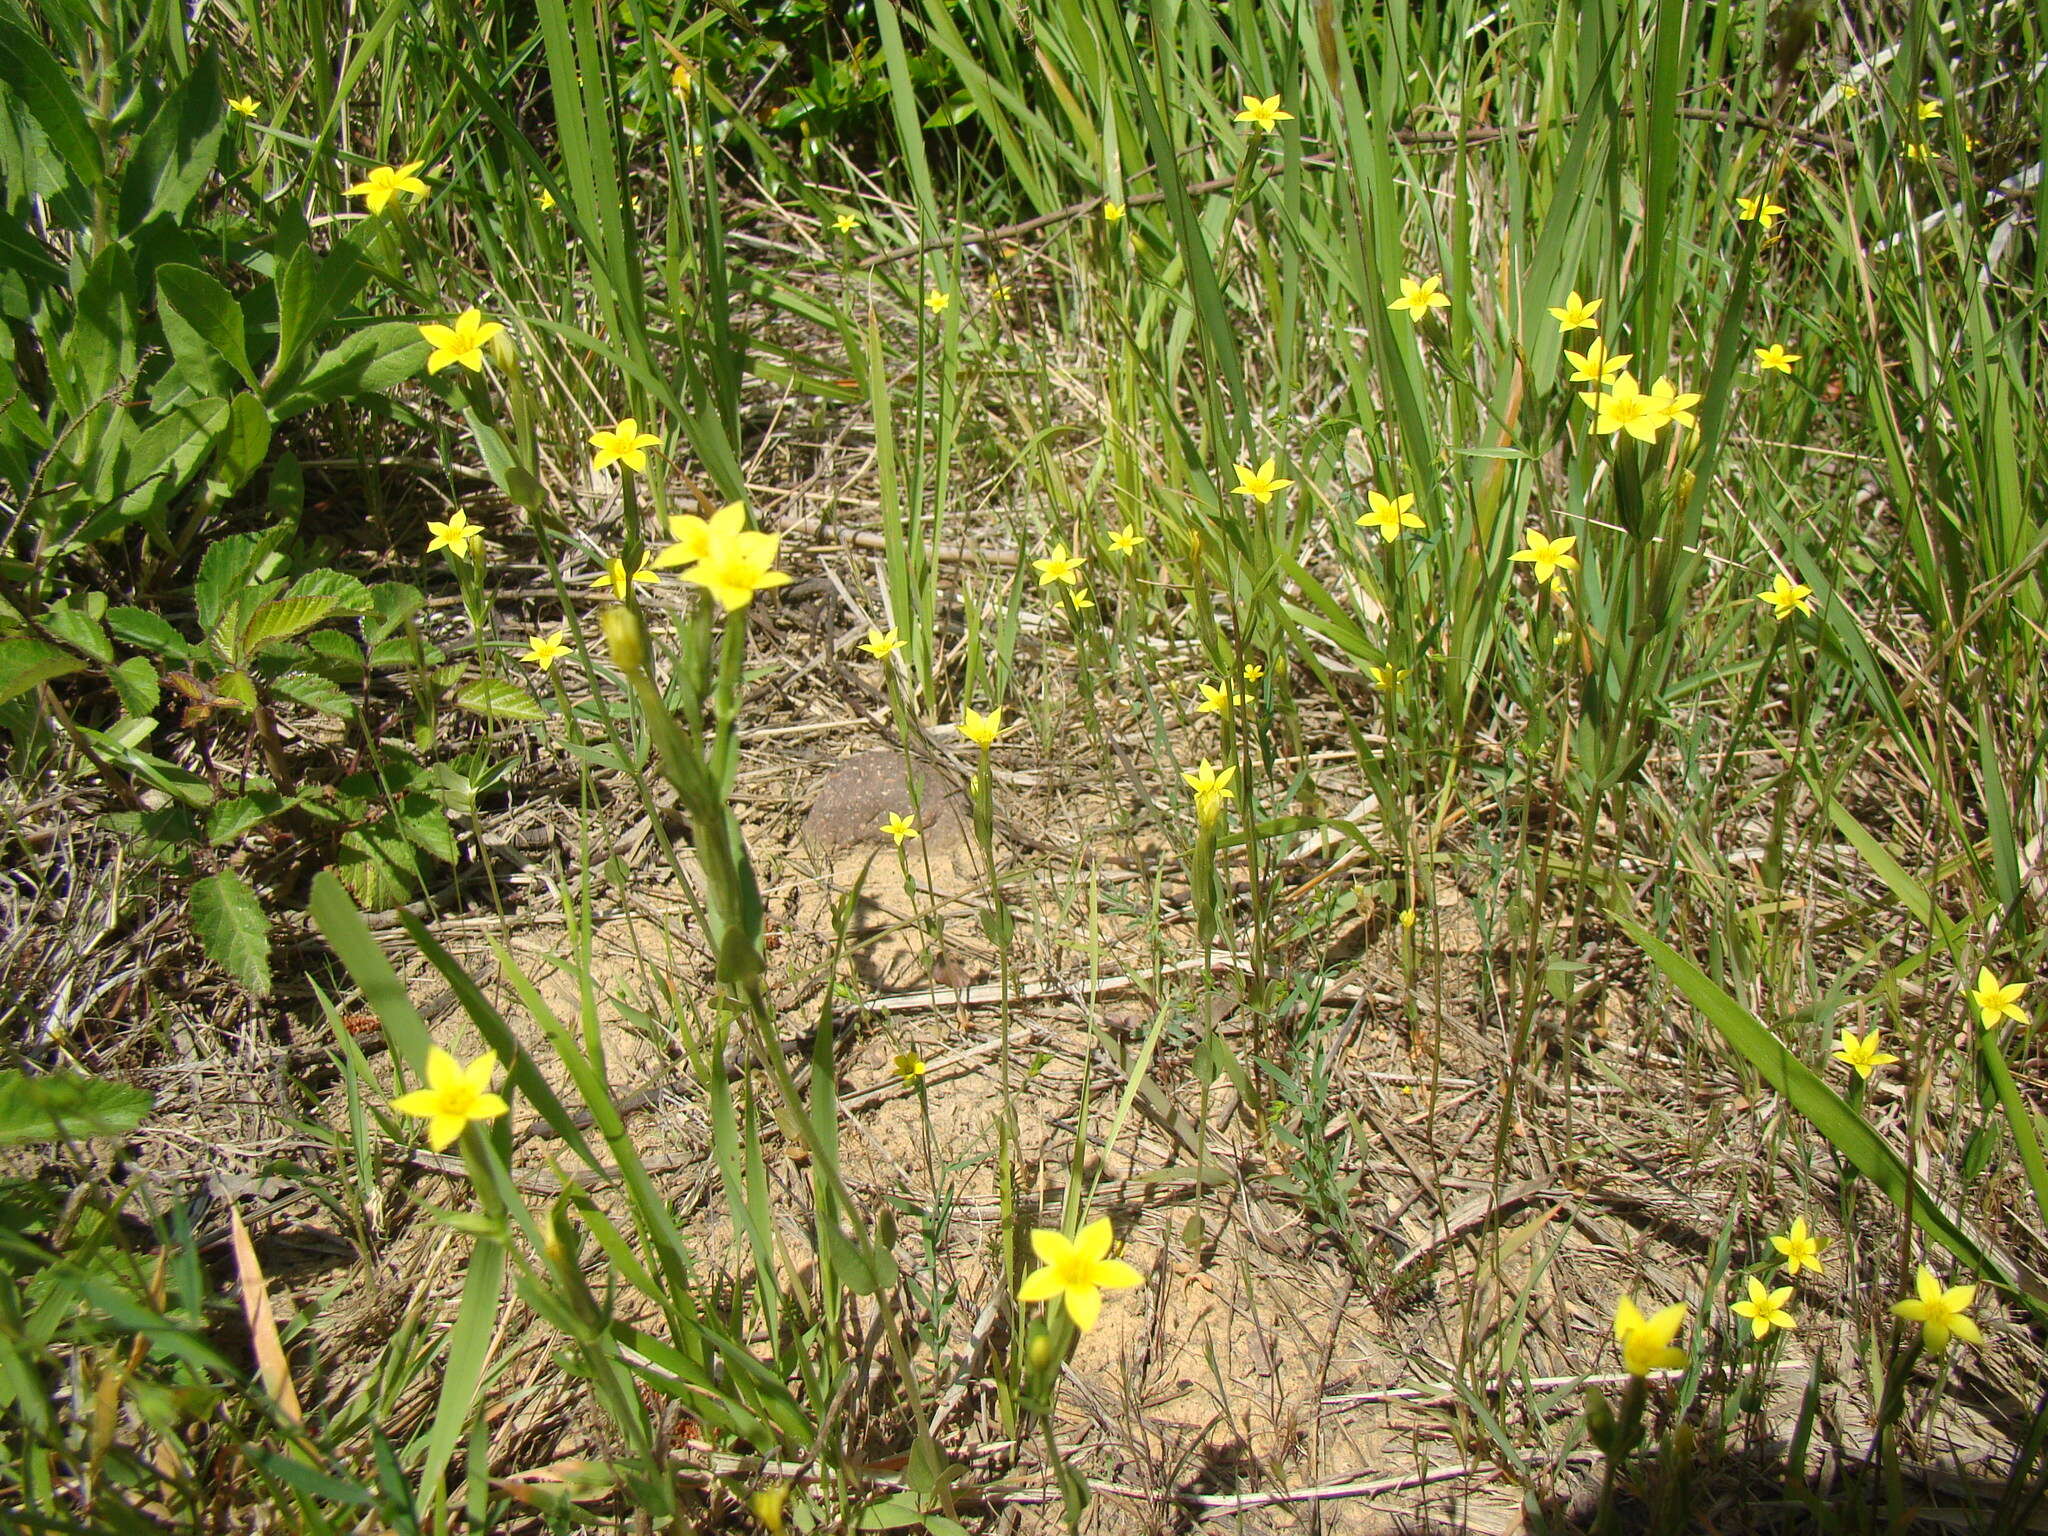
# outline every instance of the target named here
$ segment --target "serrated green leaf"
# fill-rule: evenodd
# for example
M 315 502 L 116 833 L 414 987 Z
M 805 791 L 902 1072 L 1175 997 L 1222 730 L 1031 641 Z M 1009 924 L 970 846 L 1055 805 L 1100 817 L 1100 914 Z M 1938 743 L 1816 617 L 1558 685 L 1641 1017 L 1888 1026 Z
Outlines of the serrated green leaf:
M 333 872 L 359 906 L 370 911 L 385 911 L 413 900 L 421 888 L 417 878 L 419 853 L 401 838 L 380 828 L 357 828 L 342 836 Z
M 207 549 L 193 593 L 202 631 L 211 635 L 228 609 L 269 566 L 270 558 L 289 535 L 289 529 L 280 526 L 262 532 L 232 535 L 214 541 Z
M 280 814 L 294 803 L 291 797 L 280 792 L 267 790 L 254 792 L 218 802 L 212 809 L 207 819 L 206 836 L 209 843 L 219 846 L 234 842 L 248 831 Z
M 359 614 L 368 611 L 372 604 L 370 589 L 358 579 L 341 571 L 324 567 L 308 572 L 295 581 L 287 593 L 288 597 L 324 597 L 333 601 L 336 613 Z
M 133 716 L 152 715 L 161 703 L 160 679 L 152 661 L 147 656 L 133 656 L 108 669 L 108 677 L 118 696 L 124 713 Z
M 44 626 L 57 640 L 105 665 L 111 665 L 115 658 L 112 643 L 99 616 L 77 599 L 64 599 L 50 605 L 41 618 Z M 89 595 L 97 600 L 99 612 L 104 613 L 105 596 L 95 593 Z
M 529 723 L 545 720 L 546 714 L 527 691 L 502 678 L 479 678 L 470 682 L 457 691 L 452 701 L 458 707 L 492 720 Z
M 335 600 L 329 597 L 287 595 L 263 604 L 252 613 L 242 627 L 236 654 L 244 658 L 253 657 L 262 646 L 291 639 L 325 620 L 335 612 Z
M 402 797 L 395 809 L 394 821 L 405 837 L 417 847 L 444 863 L 453 864 L 458 861 L 459 853 L 454 830 L 440 801 L 428 794 L 413 794 Z
M 22 636 L 0 641 L 0 703 L 4 703 L 51 679 L 84 669 L 87 663 L 53 644 L 31 637 Z
M 127 1085 L 66 1071 L 36 1076 L 12 1068 L 0 1072 L 0 1148 L 99 1136 L 127 1136 L 144 1121 L 155 1103 L 147 1091 Z
M 158 267 L 156 275 L 160 316 L 165 336 L 182 377 L 200 395 L 227 396 L 233 392 L 237 380 L 253 389 L 257 384 L 248 360 L 243 309 L 219 281 L 197 267 L 173 263 Z
M 104 621 L 109 632 L 118 640 L 162 658 L 182 657 L 189 649 L 189 644 L 173 625 L 156 613 L 130 606 L 117 606 L 109 609 Z
M 195 882 L 190 890 L 189 909 L 193 927 L 206 954 L 256 995 L 267 995 L 271 988 L 269 922 L 256 895 L 237 871 L 227 870 Z
M 300 668 L 295 668 L 271 680 L 268 688 L 279 698 L 336 718 L 354 718 L 357 703 L 330 679 L 317 673 Z

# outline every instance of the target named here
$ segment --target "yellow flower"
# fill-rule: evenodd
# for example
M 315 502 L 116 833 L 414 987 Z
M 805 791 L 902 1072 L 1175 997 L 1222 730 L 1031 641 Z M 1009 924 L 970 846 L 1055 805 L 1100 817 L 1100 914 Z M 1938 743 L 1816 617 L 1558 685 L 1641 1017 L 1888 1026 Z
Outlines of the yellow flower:
M 432 537 L 427 547 L 428 555 L 445 548 L 458 559 L 481 551 L 485 536 L 480 525 L 470 523 L 464 511 L 456 510 L 445 523 L 429 520 L 426 525 Z
M 1204 757 L 1195 770 L 1182 772 L 1184 781 L 1195 796 L 1197 818 L 1204 827 L 1212 826 L 1220 815 L 1226 801 L 1234 799 L 1234 791 L 1230 786 L 1235 774 L 1235 766 L 1215 767 Z
M 1898 1062 L 1899 1057 L 1880 1049 L 1882 1029 L 1874 1028 L 1860 1038 L 1852 1031 L 1844 1030 L 1840 1036 L 1837 1050 L 1830 1054 L 1851 1067 L 1866 1081 L 1877 1067 Z
M 904 643 L 896 626 L 892 626 L 885 631 L 871 627 L 866 642 L 857 647 L 875 659 L 883 661 L 903 647 Z
M 1070 595 L 1070 600 L 1075 610 L 1082 611 L 1093 609 L 1096 605 L 1087 587 L 1076 587 Z
M 1600 387 L 1622 376 L 1634 354 L 1611 355 L 1604 340 L 1596 336 L 1587 346 L 1583 353 L 1566 350 L 1563 356 L 1575 367 L 1568 382 L 1581 382 Z
M 671 89 L 680 98 L 687 99 L 693 89 L 696 71 L 692 62 L 687 60 L 677 60 L 670 73 Z
M 488 1050 L 465 1067 L 440 1046 L 429 1050 L 426 1066 L 427 1087 L 394 1098 L 390 1107 L 400 1114 L 429 1119 L 428 1142 L 437 1153 L 456 1140 L 470 1122 L 493 1119 L 508 1113 L 509 1104 L 489 1087 L 496 1065 L 495 1053 Z
M 1576 542 L 1575 535 L 1552 540 L 1534 527 L 1525 530 L 1525 548 L 1511 554 L 1511 561 L 1532 563 L 1538 584 L 1552 580 L 1559 570 L 1577 571 L 1580 563 L 1570 552 Z
M 888 815 L 882 830 L 893 839 L 896 847 L 900 849 L 907 840 L 921 836 L 913 819 L 892 812 Z
M 1388 665 L 1370 665 L 1368 669 L 1372 681 L 1377 687 L 1388 691 L 1406 681 L 1410 675 L 1410 669 Z
M 858 227 L 858 217 L 851 212 L 842 212 L 833 220 L 833 228 L 840 233 L 850 233 Z
M 1026 1304 L 1061 1299 L 1076 1326 L 1085 1332 L 1093 1328 L 1100 1314 L 1102 1290 L 1142 1285 L 1144 1277 L 1128 1263 L 1107 1258 L 1114 1232 L 1106 1216 L 1084 1227 L 1072 1242 L 1059 1232 L 1038 1229 L 1030 1234 L 1031 1248 L 1043 1267 L 1026 1277 L 1019 1289 L 1018 1300 Z
M 1369 510 L 1355 520 L 1357 526 L 1377 529 L 1384 543 L 1391 543 L 1398 539 L 1404 528 L 1420 528 L 1424 526 L 1423 520 L 1409 510 L 1415 501 L 1413 493 L 1391 498 L 1373 490 L 1368 492 Z
M 653 569 L 661 570 L 696 564 L 710 557 L 716 539 L 733 537 L 747 528 L 747 520 L 744 502 L 731 502 L 717 509 L 708 520 L 694 514 L 671 515 L 667 521 L 671 537 L 674 541 L 653 558 Z
M 633 417 L 623 417 L 612 428 L 595 431 L 588 440 L 598 451 L 592 461 L 592 473 L 599 473 L 619 462 L 634 472 L 645 473 L 647 466 L 646 448 L 659 446 L 661 440 L 658 435 L 641 431 L 639 422 Z
M 1768 195 L 1760 195 L 1756 197 L 1737 197 L 1737 217 L 1739 221 L 1753 221 L 1758 223 L 1763 230 L 1769 231 L 1778 220 L 1787 211 L 1785 207 L 1770 201 Z
M 631 585 L 642 584 L 649 585 L 658 584 L 661 578 L 655 573 L 647 556 L 643 553 L 638 568 L 629 575 L 622 558 L 614 556 L 608 560 L 603 571 L 586 584 L 593 588 L 610 588 L 617 600 L 624 601 Z
M 1549 307 L 1548 313 L 1557 320 L 1561 333 L 1568 334 L 1577 329 L 1591 329 L 1596 327 L 1596 321 L 1592 318 L 1603 302 L 1601 298 L 1582 300 L 1578 292 L 1573 289 L 1563 307 Z
M 1246 663 L 1242 670 L 1244 678 L 1247 684 L 1256 684 L 1264 677 L 1266 669 L 1263 665 L 1256 663 Z
M 1988 968 L 1980 968 L 1977 987 L 1969 993 L 1971 1002 L 1978 1009 L 1982 1026 L 1987 1029 L 1995 1027 L 2001 1019 L 2009 1019 L 2023 1026 L 2029 1025 L 2029 1015 L 2018 1006 L 2018 1001 L 2028 988 L 2026 983 L 2003 984 Z
M 927 293 L 924 300 L 925 307 L 936 315 L 945 312 L 951 303 L 951 295 L 944 291 L 934 289 Z
M 1923 122 L 1940 118 L 1942 114 L 1942 106 L 1940 102 L 1932 100 L 1922 99 L 1916 103 L 1916 120 Z
M 1076 557 L 1069 554 L 1067 546 L 1063 541 L 1055 544 L 1051 556 L 1033 561 L 1034 568 L 1039 574 L 1041 587 L 1060 582 L 1073 586 L 1078 585 L 1078 573 L 1086 560 L 1085 556 Z
M 728 507 L 714 516 L 705 557 L 681 572 L 679 580 L 703 587 L 727 614 L 747 606 L 757 593 L 787 584 L 793 579 L 788 573 L 772 569 L 779 553 L 780 535 L 734 526 L 740 520 L 727 518 Z M 739 518 L 744 519 L 744 507 L 740 508 Z
M 1617 1301 L 1614 1322 L 1615 1336 L 1622 1349 L 1625 1367 L 1633 1375 L 1645 1378 L 1654 1369 L 1683 1369 L 1689 1359 L 1684 1351 L 1674 1347 L 1673 1341 L 1683 1323 L 1686 1307 L 1683 1303 L 1675 1304 L 1646 1319 L 1631 1299 L 1624 1297 Z
M 1196 707 L 1196 712 L 1222 714 L 1245 703 L 1243 695 L 1234 695 L 1225 687 L 1204 682 L 1198 685 L 1203 696 L 1203 702 Z
M 1787 1234 L 1771 1236 L 1772 1247 L 1781 1255 L 1785 1272 L 1788 1276 L 1795 1277 L 1804 1269 L 1811 1269 L 1817 1274 L 1825 1272 L 1820 1257 L 1821 1245 L 1818 1239 L 1810 1233 L 1805 1217 L 1795 1219 Z
M 1109 536 L 1110 551 L 1119 555 L 1132 555 L 1145 543 L 1144 536 L 1137 531 L 1134 524 L 1126 523 L 1123 528 Z
M 1757 600 L 1772 608 L 1776 619 L 1781 623 L 1797 612 L 1811 616 L 1814 610 L 1810 600 L 1813 589 L 1806 584 L 1794 582 L 1780 572 L 1775 577 L 1771 588 L 1757 594 Z
M 1405 276 L 1400 279 L 1401 297 L 1388 305 L 1391 310 L 1404 311 L 1414 320 L 1426 319 L 1433 309 L 1450 307 L 1450 297 L 1441 291 L 1442 275 L 1433 275 L 1420 281 Z
M 1754 1277 L 1746 1277 L 1748 1300 L 1732 1304 L 1731 1311 L 1749 1320 L 1753 1337 L 1757 1340 L 1765 1339 L 1773 1328 L 1791 1332 L 1797 1325 L 1786 1306 L 1795 1293 L 1792 1286 L 1769 1289 Z
M 1281 121 L 1293 120 L 1294 115 L 1280 108 L 1280 97 L 1277 93 L 1263 99 L 1251 93 L 1242 97 L 1242 109 L 1235 117 L 1234 122 L 1250 124 L 1255 132 L 1271 131 Z
M 1665 416 L 1669 423 L 1684 428 L 1694 428 L 1698 424 L 1691 408 L 1699 403 L 1703 397 L 1697 393 L 1679 391 L 1669 378 L 1660 376 L 1652 388 L 1651 395 L 1656 406 Z
M 998 304 L 1006 303 L 1015 295 L 1011 285 L 1005 281 L 997 280 L 990 283 L 987 289 L 987 296 L 990 302 Z
M 347 195 L 364 197 L 368 213 L 380 214 L 398 193 L 403 192 L 424 197 L 430 188 L 415 174 L 425 166 L 422 160 L 395 167 L 386 165 L 373 168 L 364 180 L 347 188 Z
M 477 308 L 470 308 L 457 317 L 452 327 L 436 323 L 421 324 L 417 328 L 421 336 L 433 346 L 426 363 L 428 373 L 437 373 L 451 364 L 459 364 L 479 373 L 484 370 L 485 347 L 506 328 L 496 321 L 485 321 Z
M 519 660 L 533 664 L 545 672 L 551 671 L 555 661 L 572 649 L 566 641 L 566 630 L 558 629 L 550 635 L 536 637 L 525 652 L 520 653 Z
M 793 1485 L 789 1482 L 781 1482 L 752 1492 L 748 1500 L 749 1510 L 771 1536 L 784 1536 L 786 1507 Z
M 1967 1310 L 1974 1302 L 1977 1286 L 1963 1285 L 1944 1288 L 1931 1269 L 1924 1265 L 1919 1267 L 1916 1279 L 1917 1298 L 1895 1303 L 1891 1311 L 1901 1320 L 1921 1323 L 1924 1344 L 1935 1355 L 1945 1354 L 1953 1337 L 1974 1345 L 1982 1344 L 1983 1336 L 1977 1323 L 1967 1315 Z
M 1802 360 L 1802 355 L 1787 351 L 1781 344 L 1773 343 L 1770 347 L 1754 349 L 1754 356 L 1760 371 L 1777 371 L 1790 375 L 1792 371 L 1792 364 Z
M 914 1051 L 906 1051 L 895 1055 L 892 1060 L 892 1067 L 898 1077 L 906 1084 L 914 1084 L 927 1074 L 927 1063 Z
M 556 198 L 550 190 L 542 187 L 535 196 L 535 203 L 542 212 L 552 211 L 557 205 Z
M 1926 143 L 1917 141 L 1907 144 L 1902 151 L 1907 159 L 1917 162 L 1927 162 L 1931 156 L 1931 151 Z
M 998 707 L 983 715 L 971 708 L 964 708 L 958 728 L 963 737 L 985 750 L 992 746 L 1002 728 L 1002 709 Z
M 235 113 L 247 118 L 254 118 L 261 111 L 261 104 L 252 96 L 246 95 L 228 99 L 226 105 Z
M 1293 480 L 1276 478 L 1276 460 L 1270 457 L 1255 471 L 1245 465 L 1233 466 L 1239 483 L 1235 488 L 1236 493 L 1254 498 L 1262 505 L 1270 503 L 1275 493 L 1288 488 L 1294 484 Z
M 1852 82 L 1844 82 L 1839 89 L 1839 94 L 1842 101 L 1853 101 L 1859 99 L 1861 94 L 1860 87 Z
M 1105 222 L 1112 223 L 1120 221 L 1125 217 L 1126 207 L 1123 203 L 1111 200 L 1106 200 L 1103 205 L 1103 217 Z
M 1655 395 L 1644 393 L 1632 375 L 1625 372 L 1597 397 L 1594 430 L 1597 434 L 1614 434 L 1624 432 L 1641 441 L 1654 442 L 1657 432 L 1670 424 L 1670 419 L 1661 407 Z

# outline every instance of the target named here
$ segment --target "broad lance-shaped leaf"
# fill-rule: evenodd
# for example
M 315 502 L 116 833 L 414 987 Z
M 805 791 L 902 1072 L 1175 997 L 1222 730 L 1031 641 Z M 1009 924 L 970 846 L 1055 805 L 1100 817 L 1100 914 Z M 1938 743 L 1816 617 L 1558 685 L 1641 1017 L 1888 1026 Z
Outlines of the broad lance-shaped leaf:
M 1790 1047 L 1695 965 L 1633 921 L 1616 914 L 1617 922 L 1740 1055 L 1812 1125 L 1832 1146 L 1901 1209 L 1908 1209 L 1922 1230 L 1957 1258 L 2023 1301 L 2039 1320 L 2048 1321 L 2048 1297 L 2040 1277 L 2024 1272 L 2019 1263 L 1970 1230 L 1938 1200 L 1875 1129 L 1796 1056 Z
M 236 871 L 227 870 L 194 883 L 188 900 L 193 926 L 207 955 L 259 996 L 268 994 L 271 986 L 269 955 L 269 922 L 254 892 Z

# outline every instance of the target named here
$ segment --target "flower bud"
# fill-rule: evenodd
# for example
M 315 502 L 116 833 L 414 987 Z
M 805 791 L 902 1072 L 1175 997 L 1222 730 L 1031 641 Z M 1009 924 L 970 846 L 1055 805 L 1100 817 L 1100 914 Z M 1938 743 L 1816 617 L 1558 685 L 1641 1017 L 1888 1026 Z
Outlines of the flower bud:
M 638 616 L 625 606 L 612 606 L 603 610 L 600 620 L 612 661 L 621 671 L 630 675 L 644 672 L 646 663 L 644 634 Z
M 789 1497 L 791 1485 L 785 1482 L 758 1490 L 750 1496 L 749 1507 L 755 1517 L 772 1536 L 781 1536 L 784 1529 L 784 1511 Z
M 1033 1371 L 1044 1371 L 1055 1362 L 1054 1345 L 1049 1333 L 1043 1327 L 1033 1330 L 1027 1341 L 1025 1354 L 1027 1363 Z

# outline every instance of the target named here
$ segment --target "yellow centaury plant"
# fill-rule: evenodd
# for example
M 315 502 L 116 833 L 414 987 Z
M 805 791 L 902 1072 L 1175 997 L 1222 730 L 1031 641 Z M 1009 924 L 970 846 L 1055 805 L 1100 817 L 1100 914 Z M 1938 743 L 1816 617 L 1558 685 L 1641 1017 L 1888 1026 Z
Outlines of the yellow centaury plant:
M 429 520 L 426 525 L 431 536 L 427 549 L 428 555 L 446 548 L 455 558 L 460 559 L 481 551 L 485 536 L 481 526 L 470 522 L 465 512 L 457 510 L 444 522 Z
M 1929 1267 L 1923 1265 L 1917 1270 L 1916 1297 L 1898 1302 L 1891 1309 L 1900 1320 L 1921 1323 L 1923 1341 L 1931 1354 L 1943 1355 L 1956 1337 L 1974 1345 L 1983 1343 L 1983 1335 L 1977 1323 L 1967 1315 L 1967 1309 L 1974 1303 L 1977 1286 L 1961 1285 L 1945 1288 Z
M 400 1096 L 391 1101 L 391 1108 L 402 1115 L 428 1119 L 428 1142 L 433 1151 L 440 1152 L 459 1137 L 469 1123 L 497 1118 L 509 1112 L 508 1102 L 489 1088 L 496 1066 L 495 1051 L 486 1051 L 465 1067 L 447 1051 L 437 1046 L 429 1050 L 426 1066 L 427 1087 Z
M 1073 1241 L 1056 1231 L 1034 1230 L 1030 1235 L 1031 1248 L 1042 1266 L 1025 1278 L 1018 1291 L 1018 1300 L 1026 1304 L 1060 1300 L 1076 1326 L 1085 1332 L 1093 1328 L 1099 1317 L 1103 1290 L 1141 1286 L 1144 1277 L 1130 1264 L 1107 1257 L 1113 1242 L 1113 1226 L 1106 1216 L 1084 1227 Z
M 385 165 L 373 168 L 362 181 L 347 187 L 347 195 L 363 197 L 368 212 L 373 215 L 380 214 L 398 193 L 403 192 L 416 197 L 428 195 L 429 187 L 417 174 L 427 162 L 417 160 L 396 167 Z
M 1673 1342 L 1683 1322 L 1687 1308 L 1684 1303 L 1673 1304 L 1646 1318 L 1630 1297 L 1622 1297 L 1617 1301 L 1614 1319 L 1614 1332 L 1622 1351 L 1625 1368 L 1633 1375 L 1646 1378 L 1652 1370 L 1684 1368 L 1688 1360 L 1686 1352 L 1675 1347 Z
M 452 325 L 433 323 L 420 324 L 417 328 L 420 335 L 433 346 L 426 363 L 428 373 L 437 373 L 454 363 L 479 373 L 483 372 L 487 345 L 506 330 L 501 323 L 484 320 L 480 310 L 471 307 L 458 316 Z

